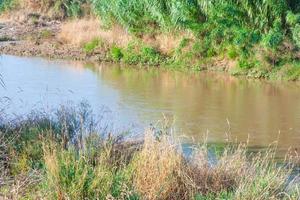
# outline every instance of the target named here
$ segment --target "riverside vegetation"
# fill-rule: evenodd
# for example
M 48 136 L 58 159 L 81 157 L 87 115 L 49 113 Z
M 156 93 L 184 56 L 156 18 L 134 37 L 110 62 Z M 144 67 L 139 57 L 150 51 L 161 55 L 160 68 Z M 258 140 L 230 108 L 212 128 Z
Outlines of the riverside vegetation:
M 66 20 L 56 38 L 62 39 L 64 45 L 70 43 L 77 46 L 87 56 L 101 54 L 101 60 L 156 66 L 160 65 L 182 70 L 211 70 L 226 71 L 234 75 L 245 75 L 251 77 L 258 78 L 298 80 L 300 76 L 300 66 L 299 62 L 300 54 L 300 2 L 291 0 L 256 0 L 252 1 L 224 0 L 134 0 L 127 1 L 121 0 L 45 0 L 41 1 L 29 0 L 0 0 L 0 11 L 14 15 L 18 12 L 31 11 L 31 21 L 38 23 L 39 16 L 43 15 L 53 19 Z M 43 35 L 51 36 L 51 34 L 39 34 L 39 39 L 43 38 Z
M 288 155 L 283 165 L 276 163 L 275 150 L 271 149 L 253 154 L 247 151 L 247 144 L 228 144 L 221 148 L 205 144 L 192 145 L 193 150 L 191 155 L 186 155 L 182 149 L 180 142 L 173 138 L 172 132 L 169 127 L 147 129 L 140 141 L 132 140 L 130 132 L 114 132 L 103 122 L 98 122 L 87 104 L 83 103 L 77 107 L 62 107 L 51 113 L 35 111 L 26 116 L 10 118 L 1 109 L 0 118 L 0 199 L 57 199 L 61 200 L 78 199 L 155 199 L 234 200 L 300 199 L 299 177 L 292 175 L 297 159 Z M 300 74 L 298 58 L 300 19 L 298 15 L 300 3 L 294 1 L 266 0 L 249 1 L 169 0 L 133 0 L 129 1 L 119 0 L 55 0 L 0 0 L 0 12 L 10 15 L 26 15 L 25 26 L 32 25 L 28 35 L 20 33 L 20 39 L 28 41 L 24 46 L 28 49 L 28 44 L 34 44 L 37 49 L 44 43 L 50 43 L 49 47 L 63 51 L 61 46 L 73 45 L 88 57 L 101 55 L 101 59 L 110 61 L 157 66 L 161 65 L 178 69 L 203 70 L 225 70 L 235 75 L 247 75 L 252 77 L 297 80 Z M 51 20 L 63 20 L 59 33 L 54 32 L 59 24 Z M 5 35 L 0 41 L 11 41 L 15 39 Z M 13 43 L 9 48 L 18 48 L 23 44 Z M 215 163 L 210 160 L 211 151 L 216 156 Z M 48 30 L 47 19 L 54 28 Z
M 143 138 L 140 142 L 130 140 L 130 133 L 119 133 L 111 132 L 107 125 L 100 121 L 95 121 L 95 117 L 87 104 L 83 103 L 78 107 L 64 106 L 52 113 L 45 113 L 36 111 L 27 116 L 11 119 L 3 114 L 0 127 L 0 197 L 6 199 L 129 199 L 133 200 L 142 199 L 193 199 L 197 200 L 224 199 L 258 199 L 262 200 L 277 199 L 299 199 L 300 195 L 299 183 L 291 177 L 293 165 L 288 158 L 286 164 L 281 166 L 275 163 L 273 150 L 252 154 L 246 151 L 246 145 L 229 145 L 222 148 L 215 148 L 213 152 L 218 157 L 217 162 L 211 162 L 208 156 L 212 149 L 208 145 L 202 144 L 193 146 L 193 152 L 190 156 L 184 155 L 180 144 L 173 138 L 169 128 L 156 129 L 152 128 L 146 131 Z

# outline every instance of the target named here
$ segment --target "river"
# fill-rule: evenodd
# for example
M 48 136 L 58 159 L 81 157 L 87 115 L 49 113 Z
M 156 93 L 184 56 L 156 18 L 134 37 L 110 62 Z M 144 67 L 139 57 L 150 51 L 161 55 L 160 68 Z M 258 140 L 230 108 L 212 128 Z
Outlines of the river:
M 172 122 L 175 132 L 179 136 L 184 136 L 185 140 L 194 142 L 201 141 L 205 138 L 209 143 L 221 143 L 229 139 L 239 142 L 248 142 L 250 147 L 254 149 L 266 147 L 273 142 L 278 141 L 278 156 L 282 158 L 288 149 L 299 152 L 300 145 L 300 84 L 293 82 L 273 82 L 232 77 L 220 74 L 202 72 L 200 73 L 191 73 L 152 68 L 130 67 L 108 64 L 102 64 L 98 65 L 80 62 L 50 60 L 39 58 L 25 58 L 2 55 L 0 59 L 0 72 L 5 87 L 0 87 L 0 94 L 2 106 L 11 114 L 24 114 L 33 109 L 49 109 L 71 101 L 76 104 L 86 99 L 96 112 L 104 107 L 110 110 L 112 114 L 111 121 L 119 127 L 126 128 L 132 127 L 142 129 L 165 118 Z

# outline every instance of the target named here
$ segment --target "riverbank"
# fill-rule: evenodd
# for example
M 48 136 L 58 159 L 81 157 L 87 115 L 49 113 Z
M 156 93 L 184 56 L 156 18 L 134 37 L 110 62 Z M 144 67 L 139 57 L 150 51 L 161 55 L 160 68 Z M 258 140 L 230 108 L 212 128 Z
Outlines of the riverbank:
M 220 199 L 296 199 L 300 198 L 298 182 L 290 181 L 294 159 L 286 160 L 287 164 L 279 167 L 274 160 L 275 153 L 272 149 L 256 154 L 247 154 L 247 148 L 244 144 L 213 147 L 205 144 L 201 144 L 191 147 L 193 153 L 188 157 L 184 155 L 181 145 L 177 140 L 173 138 L 172 133 L 163 128 L 147 129 L 142 135 L 141 143 L 131 139 L 129 133 L 122 133 L 110 132 L 105 124 L 101 124 L 106 128 L 99 127 L 87 104 L 80 107 L 62 107 L 52 113 L 33 112 L 28 116 L 19 117 L 15 119 L 7 119 L 5 115 L 1 114 L 0 135 L 1 144 L 0 153 L 0 196 L 5 199 L 37 199 L 164 199 L 195 199 L 199 200 Z M 208 157 L 213 151 L 218 161 L 212 163 Z
M 90 61 L 104 61 L 102 52 L 98 54 L 92 56 L 87 54 L 79 47 L 75 45 L 65 43 L 57 38 L 57 36 L 61 30 L 61 27 L 63 22 L 55 20 L 47 19 L 39 19 L 35 16 L 29 16 L 23 21 L 15 21 L 11 19 L 3 19 L 0 25 L 0 54 L 14 55 L 19 56 L 34 56 L 50 58 L 61 59 L 81 60 Z
M 258 78 L 278 80 L 298 80 L 300 73 L 300 68 L 297 63 L 297 58 L 292 62 L 283 62 L 281 67 L 275 67 L 262 57 L 269 52 L 257 47 L 254 59 L 241 59 L 236 51 L 232 49 L 219 54 L 214 53 L 210 56 L 203 56 L 203 53 L 207 54 L 210 51 L 203 52 L 201 45 L 192 32 L 186 31 L 180 31 L 174 34 L 172 32 L 166 33 L 156 33 L 132 34 L 122 27 L 117 25 L 106 28 L 98 17 L 92 16 L 80 19 L 66 20 L 54 20 L 39 14 L 30 13 L 23 17 L 16 19 L 12 18 L 10 13 L 7 17 L 2 17 L 0 27 L 0 54 L 23 56 L 36 56 L 50 58 L 68 59 L 97 62 L 107 62 L 124 63 L 128 65 L 137 65 L 168 68 L 169 69 L 195 71 L 213 71 L 224 72 L 236 76 L 245 76 L 251 78 Z

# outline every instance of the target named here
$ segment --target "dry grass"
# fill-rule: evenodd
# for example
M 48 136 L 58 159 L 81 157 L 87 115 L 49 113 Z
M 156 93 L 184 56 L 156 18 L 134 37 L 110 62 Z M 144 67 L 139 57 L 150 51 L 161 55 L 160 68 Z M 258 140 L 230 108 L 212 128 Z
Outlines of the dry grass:
M 195 149 L 194 153 L 191 159 L 187 160 L 183 158 L 179 150 L 180 144 L 175 142 L 171 137 L 164 136 L 158 140 L 154 137 L 152 131 L 145 134 L 145 142 L 142 149 L 137 155 L 134 160 L 134 169 L 133 184 L 135 189 L 140 195 L 146 199 L 193 199 L 197 195 L 203 196 L 206 199 L 225 199 L 248 200 L 257 199 L 257 200 L 280 199 L 294 199 L 292 193 L 288 195 L 286 192 L 286 182 L 293 169 L 285 166 L 278 166 L 274 160 L 275 155 L 275 151 L 271 149 L 263 154 L 247 155 L 247 149 L 245 145 L 240 145 L 237 147 L 226 147 L 224 151 L 218 157 L 217 163 L 211 164 L 208 155 L 208 146 L 204 146 Z M 299 192 L 294 196 L 299 197 Z M 227 195 L 222 197 L 219 195 Z M 284 198 L 283 193 L 286 195 Z
M 160 33 L 153 36 L 145 35 L 143 35 L 142 40 L 144 43 L 150 46 L 152 46 L 156 48 L 161 52 L 164 54 L 171 54 L 179 45 L 183 38 L 187 38 L 194 39 L 194 37 L 191 33 L 187 32 L 180 32 L 175 34 L 173 33 Z
M 99 19 L 94 17 L 89 18 L 77 19 L 72 21 L 68 21 L 63 24 L 61 28 L 61 31 L 58 36 L 59 39 L 67 43 L 72 44 L 77 46 L 81 46 L 86 43 L 94 39 L 100 39 L 106 43 L 112 45 L 110 44 L 115 44 L 119 46 L 126 46 L 131 39 L 129 35 L 124 29 L 119 26 L 115 26 L 108 30 L 100 27 L 102 27 L 101 23 Z
M 177 147 L 168 137 L 164 137 L 159 141 L 156 140 L 152 132 L 148 131 L 145 135 L 144 145 L 141 151 L 137 155 L 134 161 L 135 171 L 133 181 L 134 186 L 137 191 L 146 199 L 169 199 L 175 191 L 173 190 L 179 187 L 176 175 L 179 172 L 181 164 L 181 155 L 177 152 L 176 147 Z
M 191 160 L 185 161 L 179 149 L 180 145 L 168 136 L 164 136 L 158 140 L 154 136 L 152 132 L 148 131 L 145 135 L 144 144 L 142 149 L 137 155 L 133 162 L 135 171 L 133 179 L 133 183 L 136 190 L 146 199 L 189 199 L 193 198 L 195 194 L 201 194 L 205 195 L 210 194 L 216 194 L 223 191 L 231 191 L 236 185 L 237 187 L 239 177 L 246 173 L 246 160 L 245 151 L 240 148 L 232 154 L 225 152 L 223 156 L 216 166 L 210 166 L 207 149 L 208 148 L 204 147 L 196 150 Z
M 55 129 L 45 128 L 46 132 L 36 135 L 31 144 L 42 143 L 40 152 L 27 146 L 20 152 L 22 156 L 26 150 L 28 162 L 34 160 L 31 156 L 36 155 L 35 164 L 41 163 L 42 167 L 38 169 L 38 174 L 43 174 L 43 176 L 32 177 L 33 168 L 29 165 L 29 173 L 21 172 L 7 179 L 6 174 L 0 174 L 0 196 L 5 184 L 6 196 L 12 199 L 40 196 L 45 199 L 128 199 L 162 200 L 181 199 L 185 200 L 192 199 L 211 200 L 215 199 L 240 200 L 267 200 L 272 199 L 277 200 L 300 199 L 299 182 L 288 182 L 294 165 L 278 165 L 275 161 L 275 151 L 271 149 L 263 153 L 249 154 L 246 145 L 234 146 L 230 145 L 220 148 L 217 152 L 206 144 L 200 145 L 194 148 L 192 156 L 187 158 L 183 155 L 180 142 L 176 140 L 167 132 L 162 131 L 163 135 L 148 129 L 145 133 L 143 143 L 128 143 L 120 137 L 115 138 L 111 135 L 103 137 L 94 132 L 82 137 L 76 134 L 73 139 L 82 139 L 74 144 L 70 141 L 66 143 L 53 138 L 58 133 L 64 132 L 64 128 L 55 133 Z M 14 148 L 13 144 L 7 145 L 7 138 L 0 138 L 0 172 L 5 169 L 2 157 L 16 157 L 16 154 L 9 154 L 1 149 Z M 29 129 L 22 134 L 30 134 L 34 137 L 33 131 L 38 129 Z M 67 123 L 62 119 L 57 122 L 60 126 Z M 211 162 L 211 153 L 215 156 L 215 162 Z M 24 161 L 15 159 L 16 164 Z M 11 129 L 13 133 L 19 129 Z M 33 127 L 29 123 L 27 127 Z M 16 146 L 23 142 L 19 141 Z M 12 174 L 13 170 L 8 172 Z
M 240 149 L 232 154 L 227 154 L 226 151 L 217 164 L 212 166 L 209 162 L 207 148 L 202 148 L 195 151 L 194 155 L 190 163 L 186 164 L 182 174 L 182 182 L 186 185 L 186 189 L 190 191 L 191 194 L 217 194 L 223 191 L 230 191 L 237 186 L 239 179 L 246 171 L 245 165 L 246 161 L 244 151 Z
M 61 31 L 58 35 L 58 39 L 62 40 L 65 43 L 80 46 L 95 39 L 99 39 L 109 45 L 116 45 L 120 47 L 126 47 L 134 38 L 134 36 L 129 34 L 126 30 L 119 25 L 116 24 L 109 28 L 104 28 L 99 18 L 93 17 L 89 17 L 91 18 L 86 18 L 73 20 L 65 22 L 61 27 Z M 177 48 L 181 42 L 182 38 L 193 38 L 192 34 L 185 32 L 174 34 L 168 33 L 164 33 L 153 35 L 143 35 L 141 39 L 144 44 L 150 46 L 157 48 L 160 51 L 165 54 L 169 54 Z

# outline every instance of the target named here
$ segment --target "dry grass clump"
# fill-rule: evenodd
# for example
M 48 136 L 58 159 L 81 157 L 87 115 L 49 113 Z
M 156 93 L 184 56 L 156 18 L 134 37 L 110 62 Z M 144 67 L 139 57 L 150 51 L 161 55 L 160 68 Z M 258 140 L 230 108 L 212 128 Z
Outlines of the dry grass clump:
M 119 46 L 126 46 L 132 38 L 129 35 L 124 29 L 119 26 L 114 26 L 109 29 L 103 29 L 101 23 L 99 19 L 95 17 L 90 18 L 77 19 L 75 20 L 65 22 L 62 26 L 58 38 L 67 43 L 72 44 L 77 46 L 81 46 L 86 43 L 94 39 L 100 39 L 108 44 L 115 44 Z
M 181 167 L 182 160 L 181 156 L 177 151 L 177 144 L 175 144 L 167 137 L 162 137 L 160 141 L 156 140 L 152 132 L 148 130 L 145 135 L 145 138 L 142 150 L 137 154 L 133 162 L 134 168 L 135 170 L 133 178 L 133 184 L 135 189 L 146 199 L 170 199 L 176 190 L 181 185 L 178 185 L 177 176 Z
M 195 151 L 194 155 L 190 161 L 185 166 L 183 170 L 183 183 L 185 183 L 188 190 L 193 194 L 199 194 L 204 195 L 213 194 L 217 194 L 225 191 L 228 192 L 232 191 L 238 184 L 240 178 L 246 171 L 246 162 L 247 164 L 245 153 L 243 150 L 239 149 L 234 152 L 230 155 L 226 150 L 218 162 L 214 164 L 209 163 L 207 148 L 201 148 Z
M 194 198 L 196 194 L 206 195 L 211 194 L 217 194 L 223 191 L 232 191 L 238 184 L 241 176 L 242 176 L 246 173 L 247 165 L 245 151 L 238 149 L 233 154 L 225 153 L 217 165 L 213 166 L 209 163 L 207 148 L 205 147 L 195 150 L 193 157 L 189 160 L 184 159 L 180 150 L 180 144 L 173 141 L 173 139 L 168 136 L 164 136 L 158 139 L 154 135 L 151 131 L 147 131 L 142 149 L 137 155 L 133 162 L 135 167 L 134 168 L 133 184 L 138 193 L 146 199 L 189 199 Z
M 183 32 L 180 32 L 175 34 L 173 33 L 159 33 L 151 36 L 146 34 L 142 36 L 142 41 L 146 44 L 153 47 L 157 48 L 162 53 L 167 55 L 172 53 L 180 44 L 183 38 L 187 38 L 194 39 L 194 36 L 190 33 L 187 31 Z M 187 49 L 190 50 L 191 48 Z
M 254 199 L 264 200 L 273 199 L 293 199 L 294 196 L 299 197 L 299 188 L 293 189 L 295 191 L 287 191 L 287 182 L 292 171 L 292 167 L 282 166 L 278 166 L 274 160 L 275 156 L 274 150 L 270 150 L 264 153 L 252 155 L 247 154 L 247 150 L 245 145 L 240 145 L 236 147 L 228 146 L 217 157 L 218 161 L 211 164 L 208 151 L 210 149 L 206 146 L 195 149 L 193 156 L 187 160 L 181 155 L 179 148 L 180 144 L 175 142 L 169 136 L 164 136 L 158 139 L 154 137 L 152 132 L 147 132 L 145 136 L 145 142 L 140 152 L 138 152 L 133 162 L 134 167 L 133 180 L 134 189 L 145 199 L 191 199 L 195 198 L 206 199 L 234 199 L 238 200 L 247 199 L 251 200 Z
M 108 28 L 105 28 L 102 24 L 100 19 L 95 17 L 88 17 L 90 18 L 85 18 L 67 21 L 61 26 L 61 30 L 58 37 L 62 42 L 78 46 L 82 46 L 87 43 L 93 40 L 98 39 L 102 41 L 109 46 L 117 46 L 123 48 L 127 47 L 129 43 L 137 39 L 133 34 L 129 34 L 126 30 L 119 25 L 115 24 Z M 165 54 L 171 54 L 179 45 L 183 38 L 193 38 L 192 34 L 185 32 L 176 34 L 166 33 L 161 33 L 153 35 L 149 35 L 145 34 L 140 38 L 143 44 L 156 48 L 161 52 Z

